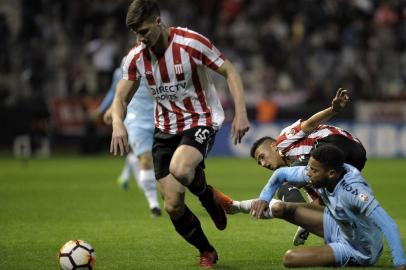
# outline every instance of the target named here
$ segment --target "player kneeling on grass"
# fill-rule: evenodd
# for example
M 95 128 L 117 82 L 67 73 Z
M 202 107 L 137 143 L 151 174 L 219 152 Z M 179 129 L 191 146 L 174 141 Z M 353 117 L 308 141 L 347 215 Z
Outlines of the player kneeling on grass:
M 324 238 L 325 244 L 324 246 L 291 249 L 286 252 L 283 259 L 283 264 L 288 267 L 337 266 L 369 266 L 374 264 L 381 255 L 383 249 L 382 232 L 387 240 L 393 259 L 393 264 L 396 269 L 405 269 L 406 259 L 397 225 L 380 205 L 373 195 L 371 188 L 355 167 L 344 163 L 344 156 L 341 150 L 331 145 L 325 145 L 313 150 L 309 161 L 308 166 L 289 167 L 276 170 L 260 194 L 259 200 L 255 200 L 251 205 L 250 214 L 258 219 L 264 216 L 284 219 L 289 222 L 303 227 L 312 233 Z M 325 206 L 303 203 L 290 203 L 272 200 L 276 190 L 285 182 L 296 184 L 310 184 L 317 190 Z

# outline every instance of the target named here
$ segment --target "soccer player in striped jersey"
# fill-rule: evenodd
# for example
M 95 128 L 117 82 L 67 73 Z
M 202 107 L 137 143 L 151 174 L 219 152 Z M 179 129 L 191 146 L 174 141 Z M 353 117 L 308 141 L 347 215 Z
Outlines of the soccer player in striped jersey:
M 249 128 L 245 104 L 242 80 L 232 63 L 204 36 L 189 29 L 177 27 L 168 27 L 162 23 L 158 5 L 152 0 L 135 0 L 130 5 L 127 13 L 126 24 L 137 36 L 140 42 L 128 53 L 123 68 L 123 78 L 118 84 L 112 108 L 113 130 L 110 150 L 115 154 L 124 154 L 128 149 L 127 135 L 123 123 L 126 105 L 138 85 L 141 78 L 146 80 L 149 89 L 154 98 L 155 129 L 153 151 L 155 175 L 164 199 L 165 207 L 177 232 L 200 252 L 200 267 L 212 269 L 218 258 L 217 252 L 209 242 L 202 229 L 199 220 L 184 203 L 185 189 L 187 188 L 199 199 L 219 230 L 224 230 L 227 223 L 226 215 L 221 204 L 215 201 L 212 188 L 207 185 L 204 170 L 204 160 L 213 143 L 216 132 L 220 127 L 224 119 L 224 113 L 213 83 L 207 73 L 207 69 L 214 70 L 225 77 L 235 104 L 235 114 L 232 126 L 232 136 L 235 144 L 239 143 Z
M 277 169 L 266 184 L 258 199 L 252 205 L 250 214 L 257 218 L 261 218 L 266 211 L 268 217 L 280 218 L 305 228 L 314 234 L 324 238 L 325 245 L 314 247 L 298 248 L 289 250 L 284 254 L 283 263 L 286 267 L 306 267 L 329 266 L 341 267 L 348 266 L 372 266 L 379 259 L 383 249 L 383 235 L 386 239 L 392 256 L 392 262 L 395 269 L 405 269 L 406 263 L 406 258 L 399 232 L 397 225 L 381 206 L 374 196 L 372 190 L 357 168 L 344 163 L 345 155 L 339 148 L 330 144 L 325 144 L 311 151 L 311 155 L 307 166 L 301 166 L 282 168 Z M 303 203 L 271 202 L 276 191 L 282 183 L 287 181 L 295 185 L 302 185 L 309 184 L 316 189 L 325 206 Z

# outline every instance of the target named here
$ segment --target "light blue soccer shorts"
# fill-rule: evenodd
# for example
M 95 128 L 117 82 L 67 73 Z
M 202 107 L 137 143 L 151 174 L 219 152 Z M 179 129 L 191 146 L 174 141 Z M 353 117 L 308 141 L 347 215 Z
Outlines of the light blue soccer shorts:
M 137 127 L 137 128 L 132 127 L 127 129 L 128 136 L 130 145 L 134 154 L 137 156 L 147 152 L 152 152 L 153 139 L 153 135 L 154 129 L 149 129 Z
M 325 208 L 323 217 L 324 237 L 325 244 L 327 244 L 332 248 L 335 255 L 335 260 L 336 266 L 340 267 L 349 266 L 365 266 L 374 264 L 378 260 L 379 256 L 376 258 L 369 258 L 357 250 L 352 247 L 343 237 L 341 233 L 338 225 L 332 216 L 327 208 Z

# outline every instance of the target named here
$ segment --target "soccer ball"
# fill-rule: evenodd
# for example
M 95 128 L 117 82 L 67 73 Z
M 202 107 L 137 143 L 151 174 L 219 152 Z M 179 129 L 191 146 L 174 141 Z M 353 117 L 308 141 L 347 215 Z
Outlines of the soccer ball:
M 59 252 L 59 256 L 58 256 L 60 268 L 62 270 L 87 270 L 85 269 L 91 270 L 94 268 L 96 260 L 96 255 L 92 246 L 88 243 L 82 240 L 70 240 L 62 246 Z

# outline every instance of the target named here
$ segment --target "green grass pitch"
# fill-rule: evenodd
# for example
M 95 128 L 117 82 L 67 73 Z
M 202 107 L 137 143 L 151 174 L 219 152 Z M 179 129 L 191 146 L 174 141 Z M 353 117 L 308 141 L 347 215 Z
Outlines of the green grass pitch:
M 115 180 L 123 166 L 123 158 L 102 156 L 86 157 L 78 156 L 31 160 L 26 164 L 14 159 L 0 158 L 0 269 L 58 269 L 57 254 L 60 247 L 67 241 L 73 239 L 83 239 L 91 243 L 95 249 L 97 256 L 96 269 L 120 270 L 135 269 L 198 269 L 198 253 L 175 233 L 167 214 L 152 220 L 142 193 L 137 189 L 134 180 L 130 184 L 130 189 L 126 192 L 118 188 Z M 241 214 L 229 217 L 227 230 L 221 232 L 217 231 L 205 211 L 191 194 L 187 193 L 187 203 L 200 219 L 204 230 L 212 244 L 216 247 L 220 258 L 216 269 L 236 270 L 251 269 L 282 269 L 281 260 L 282 256 L 287 249 L 292 248 L 292 238 L 297 227 L 280 220 L 258 221 Z M 405 160 L 368 160 L 364 174 L 371 184 L 378 200 L 398 224 L 403 243 L 406 243 L 406 164 Z M 257 196 L 270 175 L 270 171 L 257 166 L 252 159 L 210 158 L 207 161 L 207 176 L 210 183 L 237 199 L 247 199 Z M 388 249 L 385 245 L 384 253 L 374 269 L 391 268 L 391 257 Z M 315 236 L 311 236 L 306 245 L 320 245 L 323 241 Z

